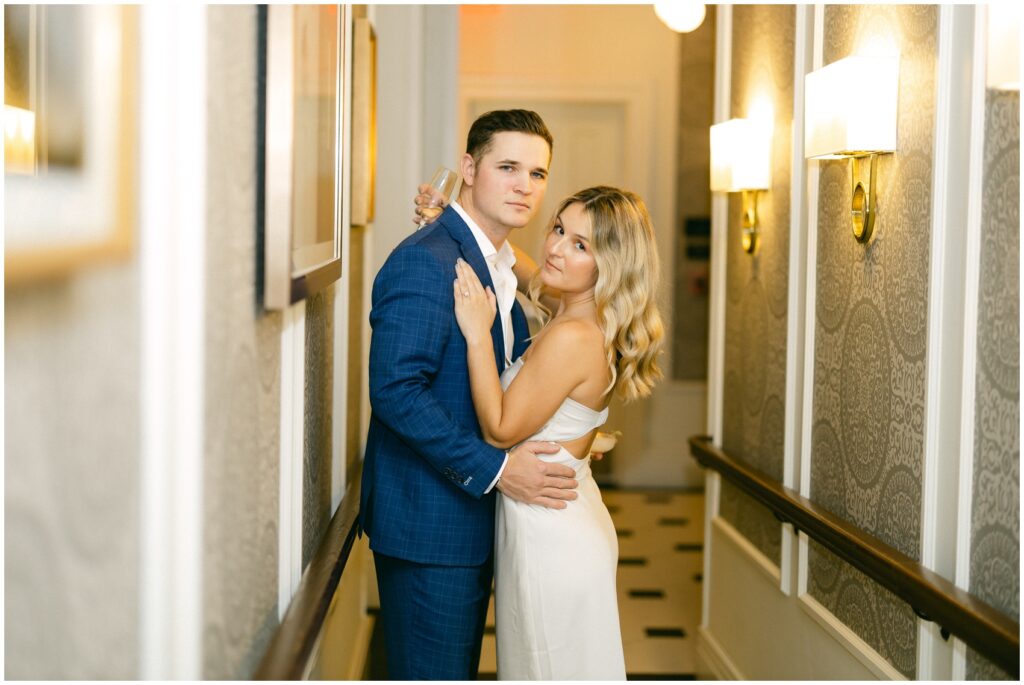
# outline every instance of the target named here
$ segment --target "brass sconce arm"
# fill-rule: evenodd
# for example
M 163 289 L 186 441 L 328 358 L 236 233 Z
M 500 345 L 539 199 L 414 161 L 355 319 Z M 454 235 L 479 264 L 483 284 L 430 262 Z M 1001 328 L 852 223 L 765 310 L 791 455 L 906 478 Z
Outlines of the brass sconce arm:
M 868 177 L 865 182 L 862 166 L 865 157 L 854 157 L 852 172 L 852 204 L 851 211 L 853 235 L 859 243 L 868 243 L 873 235 L 877 207 L 876 198 L 876 176 L 878 157 L 878 153 L 867 155 L 869 167 Z
M 742 246 L 745 252 L 752 255 L 758 251 L 760 244 L 760 233 L 757 214 L 757 202 L 759 189 L 742 190 L 742 218 L 741 222 L 742 238 Z

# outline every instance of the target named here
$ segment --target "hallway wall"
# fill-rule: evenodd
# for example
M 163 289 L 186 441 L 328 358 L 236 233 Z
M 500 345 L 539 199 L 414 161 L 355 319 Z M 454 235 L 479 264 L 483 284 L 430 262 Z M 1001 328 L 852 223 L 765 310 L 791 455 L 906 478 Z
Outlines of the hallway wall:
M 1019 620 L 1019 92 L 996 92 L 972 83 L 971 66 L 984 52 L 984 26 L 975 34 L 975 7 L 826 5 L 821 7 L 735 6 L 728 11 L 718 63 L 731 117 L 749 116 L 759 104 L 770 103 L 775 117 L 772 188 L 758 199 L 763 248 L 753 259 L 739 248 L 740 197 L 731 194 L 714 239 L 724 242 L 724 373 L 711 381 L 723 387 L 721 444 L 727 453 L 770 475 Z M 703 655 L 709 670 L 721 677 L 772 678 L 978 678 L 1008 677 L 958 641 L 943 642 L 934 624 L 917 619 L 910 606 L 785 524 L 715 475 L 710 476 Z M 803 74 L 849 55 L 879 51 L 900 53 L 897 152 L 880 157 L 876 235 L 867 246 L 856 243 L 850 231 L 851 162 L 803 160 Z M 774 651 L 792 655 L 816 643 L 815 664 L 778 660 L 749 644 L 755 635 L 770 633 Z M 972 101 L 984 117 L 971 119 Z
M 850 238 L 849 219 L 852 165 L 846 161 L 821 162 L 817 211 L 818 225 L 810 498 L 913 558 L 921 560 L 922 509 L 929 269 L 929 237 L 932 226 L 931 207 L 935 115 L 938 7 L 881 7 L 829 6 L 825 8 L 824 63 L 880 45 L 897 47 L 900 54 L 900 93 L 897 111 L 897 154 L 881 157 L 878 174 L 885 179 L 876 220 L 880 230 L 866 249 Z M 828 556 L 822 548 L 812 543 L 809 565 L 809 593 L 909 678 L 914 676 L 916 661 L 916 620 L 909 606 Z
M 445 165 L 454 168 L 465 145 L 465 131 L 459 131 L 456 113 L 458 74 L 459 7 L 450 5 L 378 5 L 370 7 L 379 36 L 377 182 L 375 188 L 376 217 L 370 232 L 367 291 L 392 250 L 415 229 L 411 208 L 417 185 L 428 181 L 437 166 Z
M 203 679 L 244 679 L 250 676 L 278 622 L 279 463 L 280 443 L 282 313 L 262 311 L 262 294 L 256 291 L 257 249 L 256 103 L 257 99 L 256 10 L 250 6 L 222 6 L 208 8 L 209 133 L 208 138 L 208 214 L 206 284 L 205 440 L 203 518 Z M 311 403 L 310 413 L 323 411 L 322 402 Z
M 10 679 L 129 679 L 137 676 L 139 639 L 139 464 L 137 459 L 140 424 L 138 376 L 140 362 L 138 261 L 85 270 L 65 280 L 5 290 L 4 311 L 4 560 L 5 676 Z
M 215 6 L 209 8 L 208 63 L 209 92 L 206 359 L 206 449 L 204 466 L 203 679 L 248 679 L 258 665 L 282 614 L 279 576 L 283 565 L 299 564 L 290 573 L 301 574 L 317 550 L 333 514 L 334 475 L 347 472 L 344 463 L 337 469 L 334 460 L 345 460 L 345 419 L 334 415 L 346 398 L 333 396 L 340 377 L 344 391 L 345 371 L 335 373 L 336 358 L 348 343 L 347 329 L 336 321 L 344 281 L 349 275 L 290 307 L 292 324 L 286 324 L 284 312 L 263 310 L 257 275 L 262 251 L 257 244 L 257 203 L 262 197 L 257 188 L 257 160 L 263 146 L 257 135 L 257 10 L 251 6 Z M 291 417 L 293 429 L 300 432 L 301 455 L 293 455 L 301 482 L 301 502 L 291 503 L 299 517 L 281 517 L 282 462 L 281 423 L 283 410 L 302 413 Z M 282 394 L 283 339 L 291 335 L 302 368 L 290 370 L 301 376 L 301 405 Z M 299 556 L 282 561 L 282 535 L 289 540 Z M 289 583 L 298 585 L 298 574 Z
M 741 247 L 741 196 L 732 193 L 729 198 L 726 277 L 725 343 L 722 442 L 724 449 L 777 479 L 782 480 L 785 419 L 787 324 L 788 307 L 791 152 L 794 69 L 795 7 L 747 5 L 733 8 L 731 118 L 749 117 L 770 109 L 774 120 L 770 191 L 758 197 L 759 222 L 763 233 L 762 246 L 754 256 L 746 254 Z M 719 512 L 776 565 L 780 565 L 781 528 L 768 510 L 727 483 L 723 483 Z
M 262 308 L 258 164 L 264 148 L 258 132 L 258 15 L 256 6 L 146 7 L 139 9 L 139 83 L 129 84 L 139 99 L 139 137 L 129 141 L 139 158 L 138 210 L 131 223 L 134 250 L 125 260 L 82 267 L 60 280 L 41 280 L 5 290 L 5 677 L 16 679 L 251 679 L 282 612 L 281 568 L 287 568 L 295 584 L 321 540 L 340 494 L 334 462 L 343 459 L 344 411 L 345 357 L 348 327 L 337 320 L 344 279 L 282 312 Z M 298 444 L 296 473 L 303 496 L 286 513 L 281 510 L 282 454 Z M 291 445 L 282 445 L 282 415 L 287 413 L 296 434 Z M 281 390 L 301 370 L 300 402 Z M 189 55 L 150 53 L 164 39 Z M 201 183 L 203 197 L 183 194 L 182 178 Z M 280 543 L 284 535 L 300 553 L 284 560 Z M 181 350 L 180 340 L 193 334 L 196 349 Z
M 1020 240 L 1020 93 L 991 91 L 986 92 L 983 200 L 978 310 L 976 391 L 973 489 L 970 530 L 970 591 L 1019 622 L 1020 580 L 1020 361 L 1020 283 L 1019 276 Z M 966 676 L 971 679 L 1007 679 L 1007 675 L 971 650 L 968 655 Z
M 672 297 L 676 330 L 682 334 L 672 336 L 667 354 L 672 356 L 672 375 L 674 379 L 696 381 L 706 386 L 708 367 L 710 232 L 711 194 L 707 180 L 710 173 L 710 141 L 707 130 L 714 123 L 716 6 L 707 5 L 705 18 L 700 27 L 678 37 L 680 57 L 678 73 L 679 102 L 676 198 L 675 251 L 673 256 L 675 269 Z

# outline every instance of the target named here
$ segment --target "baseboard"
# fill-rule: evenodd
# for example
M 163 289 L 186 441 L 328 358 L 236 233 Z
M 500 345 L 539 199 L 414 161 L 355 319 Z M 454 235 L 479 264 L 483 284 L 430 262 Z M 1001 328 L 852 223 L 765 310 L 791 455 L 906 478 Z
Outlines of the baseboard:
M 704 626 L 699 626 L 697 633 L 698 638 L 696 648 L 698 659 L 698 665 L 707 667 L 698 669 L 698 678 L 706 680 L 706 675 L 710 673 L 717 680 L 737 681 L 746 679 L 724 651 L 716 639 L 708 632 Z

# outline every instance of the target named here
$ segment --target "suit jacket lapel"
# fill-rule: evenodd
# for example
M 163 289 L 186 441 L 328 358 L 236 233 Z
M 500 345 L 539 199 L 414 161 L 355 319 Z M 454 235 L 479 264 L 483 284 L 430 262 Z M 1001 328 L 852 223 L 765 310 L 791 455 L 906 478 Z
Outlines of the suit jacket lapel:
M 515 360 L 522 356 L 529 344 L 529 326 L 524 312 L 518 300 L 513 304 L 512 311 L 512 319 L 514 335 L 514 341 L 512 359 Z
M 496 292 L 487 264 L 473 234 L 461 217 L 450 205 L 445 210 L 438 220 L 446 227 L 450 234 L 460 245 L 460 250 L 464 260 L 468 262 L 475 272 L 484 288 L 489 286 L 492 292 Z M 504 369 L 504 337 L 500 314 L 496 315 L 491 330 L 492 341 L 497 369 L 500 374 Z

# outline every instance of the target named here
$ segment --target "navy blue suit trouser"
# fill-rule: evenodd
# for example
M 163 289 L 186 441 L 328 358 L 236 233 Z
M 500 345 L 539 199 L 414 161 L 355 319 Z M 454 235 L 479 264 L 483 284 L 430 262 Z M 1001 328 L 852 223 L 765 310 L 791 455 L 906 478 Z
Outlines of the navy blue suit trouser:
M 493 556 L 482 566 L 446 566 L 421 564 L 384 555 L 374 552 L 374 558 L 379 589 L 389 680 L 476 680 L 482 640 L 493 577 Z

